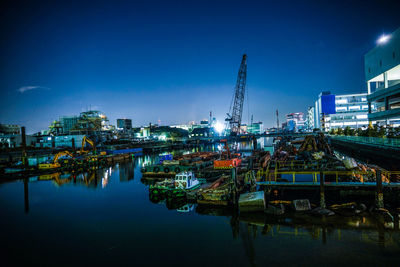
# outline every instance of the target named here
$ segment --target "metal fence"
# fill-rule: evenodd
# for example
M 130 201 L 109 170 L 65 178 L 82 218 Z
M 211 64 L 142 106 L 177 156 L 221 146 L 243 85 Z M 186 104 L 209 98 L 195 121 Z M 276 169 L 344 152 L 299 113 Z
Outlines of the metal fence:
M 387 138 L 373 137 L 353 136 L 344 136 L 330 135 L 330 138 L 338 140 L 346 141 L 354 143 L 366 144 L 370 145 L 388 147 L 400 148 L 400 139 L 396 138 Z
M 368 185 L 376 185 L 376 172 L 372 171 L 358 171 L 354 170 L 350 171 L 348 170 L 344 171 L 315 171 L 311 170 L 307 171 L 299 171 L 287 170 L 289 171 L 267 170 L 259 169 L 255 175 L 257 180 L 257 184 L 281 184 L 290 183 L 294 185 L 297 184 L 311 184 L 319 184 L 321 174 L 330 176 L 334 177 L 334 181 L 326 182 L 327 184 L 332 185 L 350 185 L 350 186 L 363 184 Z M 400 183 L 392 181 L 397 181 L 400 176 L 400 171 L 381 171 L 382 177 L 383 185 L 391 185 L 400 187 Z M 302 181 L 300 182 L 296 181 L 296 177 L 302 176 L 307 175 L 311 178 L 307 181 Z M 286 182 L 282 182 L 278 181 L 278 177 L 283 178 L 284 175 L 286 180 L 290 180 Z M 342 182 L 340 178 L 345 178 L 346 182 Z

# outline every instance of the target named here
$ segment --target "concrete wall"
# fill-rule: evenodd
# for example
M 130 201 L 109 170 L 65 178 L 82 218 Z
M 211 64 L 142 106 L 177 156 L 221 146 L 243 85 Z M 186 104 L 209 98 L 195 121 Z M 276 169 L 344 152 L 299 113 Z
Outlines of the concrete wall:
M 379 44 L 374 48 L 367 53 L 364 57 L 364 64 L 366 81 L 370 80 L 388 70 L 400 64 L 400 28 L 392 33 L 390 38 L 387 42 L 383 44 Z M 394 52 L 394 57 L 392 56 Z

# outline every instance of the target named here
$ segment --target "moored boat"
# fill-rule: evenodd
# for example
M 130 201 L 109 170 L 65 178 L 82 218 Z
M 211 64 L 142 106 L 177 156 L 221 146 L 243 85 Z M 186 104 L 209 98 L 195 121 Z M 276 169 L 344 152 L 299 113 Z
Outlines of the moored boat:
M 164 194 L 170 197 L 186 197 L 186 193 L 198 189 L 203 182 L 203 180 L 197 179 L 193 172 L 181 172 L 176 175 L 174 179 L 167 179 L 163 181 L 155 183 L 154 185 L 150 185 L 150 193 L 154 195 L 155 194 Z
M 232 190 L 232 184 L 228 177 L 221 177 L 209 186 L 200 189 L 197 193 L 197 202 L 200 204 L 216 205 L 220 205 L 227 206 L 231 202 Z

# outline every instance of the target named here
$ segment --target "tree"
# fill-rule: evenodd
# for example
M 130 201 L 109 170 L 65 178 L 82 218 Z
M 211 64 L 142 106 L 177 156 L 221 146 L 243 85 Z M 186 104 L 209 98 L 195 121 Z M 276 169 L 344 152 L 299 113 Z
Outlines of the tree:
M 348 126 L 346 126 L 343 132 L 343 134 L 347 136 L 348 135 L 350 135 L 351 128 Z
M 377 128 L 377 137 L 379 137 L 384 138 L 382 137 L 386 136 L 386 128 L 382 126 L 378 127 Z
M 342 128 L 337 128 L 336 134 L 339 135 L 343 135 L 344 132 Z

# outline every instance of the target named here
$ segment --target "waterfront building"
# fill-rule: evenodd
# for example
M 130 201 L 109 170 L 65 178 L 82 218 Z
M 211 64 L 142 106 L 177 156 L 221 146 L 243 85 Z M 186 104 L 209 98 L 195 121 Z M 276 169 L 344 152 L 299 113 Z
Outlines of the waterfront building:
M 130 119 L 117 119 L 117 128 L 118 130 L 122 130 L 127 131 L 132 129 L 132 120 Z
M 382 36 L 376 47 L 371 50 L 364 56 L 365 76 L 368 92 L 367 100 L 370 107 L 368 116 L 369 122 L 376 121 L 380 125 L 400 126 L 400 28 L 399 28 L 391 34 L 386 36 Z M 376 109 L 371 108 L 376 105 Z
M 22 135 L 20 134 L 9 134 L 5 135 L 0 135 L 0 148 L 12 148 L 21 147 L 22 145 Z M 26 135 L 26 144 L 28 147 L 31 146 L 35 146 L 35 144 L 37 141 L 37 137 L 32 135 Z
M 7 124 L 0 124 L 0 135 L 15 135 L 20 134 L 20 127 L 19 125 Z
M 324 131 L 328 131 L 332 129 L 343 128 L 348 126 L 355 129 L 368 126 L 368 110 L 367 93 L 339 95 L 333 95 L 330 91 L 326 91 L 319 94 L 319 98 L 315 103 L 314 124 L 315 128 L 318 128 Z M 376 107 L 372 106 L 373 110 Z
M 58 136 L 38 136 L 35 145 L 37 147 L 60 147 L 71 148 L 72 146 L 72 139 L 74 139 L 75 147 L 76 148 L 81 148 L 82 140 L 84 136 L 85 135 L 60 135 Z
M 189 137 L 213 137 L 215 134 L 214 128 L 208 127 L 201 127 L 203 128 L 199 128 L 193 129 L 193 130 L 190 134 L 189 132 Z
M 60 123 L 62 128 L 62 132 L 65 134 L 67 134 L 69 133 L 71 129 L 73 129 L 78 122 L 79 118 L 78 116 L 62 116 L 64 117 L 60 117 Z
M 80 135 L 84 134 L 89 136 L 93 141 L 98 142 L 113 139 L 113 131 L 115 130 L 115 126 L 109 124 L 109 121 L 105 114 L 99 111 L 93 110 L 88 111 L 80 113 L 79 118 L 77 124 L 70 130 L 70 134 Z
M 263 129 L 263 123 L 261 122 L 257 122 L 253 123 L 247 126 L 247 132 L 251 134 L 262 134 L 264 130 Z
M 307 110 L 307 115 L 306 120 L 305 127 L 307 131 L 313 131 L 313 130 L 315 127 L 314 123 L 315 117 L 315 108 L 313 106 L 309 106 Z
M 176 128 L 177 128 L 185 130 L 189 132 L 189 133 L 193 131 L 194 129 L 203 128 L 208 128 L 209 126 L 209 121 L 206 119 L 204 119 L 199 122 L 201 123 L 196 123 L 195 121 L 191 121 L 187 124 L 177 125 L 172 125 L 169 127 Z M 214 123 L 215 121 L 215 117 L 213 121 Z
M 291 113 L 286 115 L 286 122 L 282 123 L 282 127 L 283 131 L 292 132 L 304 131 L 305 127 L 304 113 L 300 112 L 295 112 L 297 113 Z

